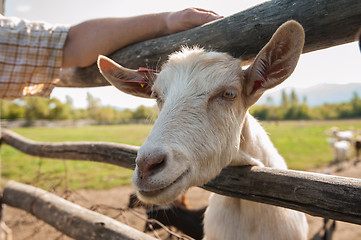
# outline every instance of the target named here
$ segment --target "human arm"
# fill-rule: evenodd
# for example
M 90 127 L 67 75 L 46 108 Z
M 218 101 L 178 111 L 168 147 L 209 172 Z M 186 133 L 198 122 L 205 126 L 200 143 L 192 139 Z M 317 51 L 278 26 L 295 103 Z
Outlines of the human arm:
M 121 48 L 133 43 L 177 32 L 200 25 L 220 17 L 212 12 L 199 9 L 187 9 L 182 11 L 146 15 L 128 18 L 113 18 L 92 20 L 70 27 L 50 24 L 43 22 L 34 22 L 12 17 L 0 17 L 0 98 L 13 99 L 24 96 L 37 96 L 48 97 L 55 86 L 72 86 L 72 84 L 59 85 L 60 69 L 66 67 L 86 67 L 95 62 L 99 54 L 107 55 Z
M 126 18 L 109 18 L 89 20 L 71 27 L 64 46 L 62 67 L 85 67 L 93 64 L 96 60 L 99 54 L 107 55 L 130 44 L 186 30 L 220 18 L 222 17 L 212 11 L 208 11 L 201 9 L 189 8 L 184 10 L 176 12 L 168 12 L 144 15 Z

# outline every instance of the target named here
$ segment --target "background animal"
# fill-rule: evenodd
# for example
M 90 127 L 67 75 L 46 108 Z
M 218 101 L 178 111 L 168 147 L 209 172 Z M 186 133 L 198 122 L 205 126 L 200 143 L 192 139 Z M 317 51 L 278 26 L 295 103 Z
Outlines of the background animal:
M 340 140 L 337 138 L 329 138 L 328 141 L 330 145 L 333 149 L 334 153 L 334 162 L 339 162 L 347 160 L 350 156 L 351 143 L 347 140 Z
M 358 136 L 355 141 L 355 146 L 356 158 L 358 159 L 360 157 L 361 145 L 361 136 Z
M 176 228 L 185 234 L 195 239 L 202 239 L 204 235 L 203 230 L 203 220 L 206 207 L 199 209 L 189 209 L 184 207 L 176 206 L 170 206 L 166 208 L 157 207 L 147 210 L 146 212 L 148 219 L 154 219 L 160 222 L 166 226 L 172 226 Z M 155 223 L 147 223 L 145 230 L 150 231 L 153 229 L 157 229 L 162 227 Z
M 189 236 L 195 239 L 202 239 L 204 234 L 203 233 L 203 220 L 204 214 L 206 207 L 198 209 L 190 209 L 188 205 L 188 201 L 185 194 L 180 195 L 174 202 L 165 206 L 161 206 L 152 204 L 148 204 L 138 199 L 137 195 L 134 193 L 129 196 L 129 201 L 128 208 L 135 208 L 142 207 L 146 209 L 146 214 L 148 219 L 154 219 L 166 226 L 171 226 L 176 228 L 180 231 Z M 145 231 L 150 231 L 161 228 L 160 224 L 149 222 L 145 226 Z
M 334 137 L 335 138 L 339 141 L 343 140 L 346 141 L 352 142 L 354 138 L 354 135 L 352 131 L 350 130 L 339 130 L 339 128 L 335 127 L 334 126 L 331 130 Z

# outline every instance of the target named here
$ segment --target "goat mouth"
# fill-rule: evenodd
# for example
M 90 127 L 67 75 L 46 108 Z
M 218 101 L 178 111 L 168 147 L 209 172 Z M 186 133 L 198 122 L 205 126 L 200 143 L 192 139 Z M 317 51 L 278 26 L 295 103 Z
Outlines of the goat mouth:
M 181 181 L 185 176 L 189 174 L 189 169 L 188 169 L 184 171 L 180 176 L 176 178 L 173 182 L 166 186 L 158 189 L 149 191 L 139 190 L 138 192 L 144 197 L 150 197 L 148 198 L 154 197 L 158 195 L 167 190 Z

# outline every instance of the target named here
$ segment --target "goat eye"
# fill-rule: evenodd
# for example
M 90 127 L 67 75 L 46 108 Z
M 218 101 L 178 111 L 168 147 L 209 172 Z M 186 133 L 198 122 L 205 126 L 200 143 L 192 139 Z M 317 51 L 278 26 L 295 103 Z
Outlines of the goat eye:
M 236 91 L 229 89 L 227 90 L 226 90 L 221 93 L 221 97 L 227 99 L 232 99 L 236 98 L 237 94 Z
M 155 92 L 153 92 L 151 96 L 151 97 L 155 98 L 158 105 L 162 103 L 163 101 L 163 100 L 159 94 Z
M 159 99 L 159 94 L 155 92 L 154 91 L 151 95 L 152 98 Z

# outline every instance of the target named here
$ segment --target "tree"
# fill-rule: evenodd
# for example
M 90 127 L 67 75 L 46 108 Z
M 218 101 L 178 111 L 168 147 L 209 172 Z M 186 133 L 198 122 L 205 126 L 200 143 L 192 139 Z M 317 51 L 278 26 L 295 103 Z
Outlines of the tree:
M 1 118 L 4 119 L 14 120 L 15 119 L 24 118 L 25 114 L 25 108 L 16 102 L 13 101 L 1 100 Z
M 308 105 L 307 105 L 305 101 L 299 106 L 298 117 L 298 119 L 302 119 L 304 120 L 313 118 L 311 116 L 311 110 Z
M 361 100 L 357 92 L 354 92 L 353 95 L 352 100 L 351 98 L 350 102 L 352 109 L 352 113 L 353 117 L 361 117 Z
M 66 103 L 69 107 L 70 108 L 73 110 L 74 110 L 73 105 L 73 99 L 68 95 L 66 95 L 65 105 Z
M 288 109 L 290 104 L 289 101 L 287 94 L 285 90 L 282 91 L 281 100 L 281 107 L 284 109 Z
M 89 93 L 87 93 L 87 99 L 88 107 L 87 105 L 88 115 L 90 119 L 98 120 L 97 119 L 98 115 L 99 115 L 101 104 L 100 99 L 94 97 Z
M 292 90 L 291 95 L 290 93 L 290 98 L 291 106 L 294 107 L 298 106 L 299 104 L 298 96 L 297 95 L 295 91 L 296 90 Z
M 36 97 L 27 97 L 23 99 L 25 103 L 25 118 L 28 120 L 44 119 L 48 119 L 50 111 L 49 106 L 49 100 L 44 98 Z
M 137 120 L 145 120 L 143 119 L 150 120 L 155 120 L 157 116 L 157 111 L 155 107 L 146 107 L 142 105 L 141 105 L 134 111 L 132 115 L 132 119 Z
M 72 119 L 72 107 L 66 103 L 63 103 L 59 100 L 55 98 L 51 98 L 49 102 L 49 107 L 50 111 L 49 115 L 49 119 L 58 120 L 63 120 Z
M 137 120 L 147 119 L 146 110 L 145 106 L 142 105 L 140 106 L 134 111 L 132 115 L 132 119 Z
M 112 123 L 116 123 L 118 119 L 117 118 L 117 110 L 111 107 L 103 107 L 99 109 L 98 115 L 96 120 L 101 123 L 105 123 L 109 124 Z
M 263 105 L 259 106 L 255 105 L 251 107 L 250 112 L 256 119 L 261 120 L 269 120 L 269 109 L 267 105 Z
M 270 96 L 269 95 L 266 99 L 266 101 L 267 105 L 272 106 L 274 105 L 274 101 L 272 97 Z
M 133 113 L 130 109 L 126 109 L 122 111 L 119 111 L 118 114 L 119 122 L 127 123 L 128 122 L 131 120 Z

